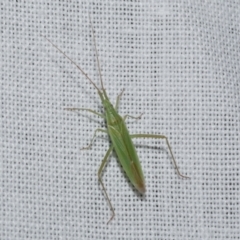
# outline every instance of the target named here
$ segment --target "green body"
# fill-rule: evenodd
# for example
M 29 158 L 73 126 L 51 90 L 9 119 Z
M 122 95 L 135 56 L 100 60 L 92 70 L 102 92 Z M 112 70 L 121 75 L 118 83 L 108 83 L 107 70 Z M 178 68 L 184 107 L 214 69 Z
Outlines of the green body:
M 144 178 L 142 170 L 136 150 L 126 126 L 123 118 L 118 114 L 116 110 L 110 102 L 104 89 L 103 92 L 98 92 L 102 101 L 102 103 L 105 109 L 105 115 L 107 123 L 108 133 L 110 137 L 115 151 L 122 166 L 128 177 L 132 183 L 137 189 L 140 193 L 145 193 L 145 185 Z
M 102 186 L 105 193 L 112 212 L 112 215 L 108 223 L 112 220 L 115 214 L 114 210 L 103 183 L 101 177 L 102 171 L 106 164 L 107 160 L 113 149 L 114 149 L 120 161 L 123 168 L 131 182 L 136 187 L 139 192 L 144 193 L 146 192 L 144 178 L 140 163 L 136 151 L 134 144 L 133 146 L 132 138 L 146 138 L 165 139 L 178 175 L 183 178 L 188 178 L 180 173 L 179 171 L 174 157 L 168 140 L 166 136 L 162 135 L 146 134 L 134 134 L 130 135 L 127 128 L 125 124 L 125 120 L 127 116 L 132 117 L 128 115 L 122 118 L 117 111 L 118 102 L 121 94 L 118 96 L 117 101 L 115 109 L 109 100 L 109 99 L 103 86 L 101 75 L 100 67 L 93 29 L 92 29 L 93 37 L 99 73 L 101 84 L 101 89 L 96 86 L 96 85 L 80 67 L 69 57 L 61 50 L 48 39 L 45 37 L 47 41 L 48 41 L 72 63 L 73 63 L 95 88 L 98 92 L 105 110 L 105 114 L 104 115 L 93 110 L 86 108 L 67 108 L 66 110 L 74 111 L 78 110 L 82 111 L 88 111 L 96 115 L 106 119 L 107 123 L 107 131 L 102 129 L 96 129 L 95 133 L 90 145 L 84 149 L 88 149 L 91 147 L 92 143 L 95 138 L 97 131 L 108 133 L 111 139 L 112 144 L 105 155 L 99 168 L 98 173 L 98 178 Z

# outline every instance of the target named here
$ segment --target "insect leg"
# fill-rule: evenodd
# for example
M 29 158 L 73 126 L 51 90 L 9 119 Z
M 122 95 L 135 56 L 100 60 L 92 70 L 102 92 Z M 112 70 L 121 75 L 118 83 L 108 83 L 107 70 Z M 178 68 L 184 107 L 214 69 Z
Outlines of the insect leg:
M 123 117 L 124 121 L 128 118 L 127 117 L 135 119 L 141 119 L 141 118 L 144 113 L 141 114 L 137 117 L 129 115 L 126 115 Z
M 109 156 L 111 153 L 113 149 L 113 144 L 108 150 L 103 159 L 98 171 L 98 179 L 100 183 L 101 184 L 109 205 L 112 212 L 112 216 L 111 217 L 107 223 L 107 224 L 114 218 L 115 214 L 113 207 L 106 191 L 106 189 L 102 181 L 101 175 Z
M 97 112 L 93 110 L 85 108 L 64 108 L 64 110 L 71 111 L 88 111 L 98 116 L 100 116 L 100 117 L 105 119 L 105 116 L 104 115 Z
M 178 167 L 173 154 L 167 137 L 163 135 L 146 134 L 134 134 L 129 136 L 131 136 L 131 138 L 150 138 L 165 139 L 169 150 L 173 161 L 175 167 L 178 175 L 183 178 L 188 178 L 186 179 L 190 178 L 181 174 Z
M 119 95 L 118 94 L 115 106 L 115 109 L 117 112 L 118 108 L 120 99 L 125 89 L 123 89 Z
M 99 132 L 109 133 L 106 131 L 108 130 L 98 128 L 98 130 L 97 128 L 94 132 L 94 135 L 89 145 L 86 147 L 81 148 L 81 150 L 86 150 L 90 149 L 96 137 L 96 133 Z

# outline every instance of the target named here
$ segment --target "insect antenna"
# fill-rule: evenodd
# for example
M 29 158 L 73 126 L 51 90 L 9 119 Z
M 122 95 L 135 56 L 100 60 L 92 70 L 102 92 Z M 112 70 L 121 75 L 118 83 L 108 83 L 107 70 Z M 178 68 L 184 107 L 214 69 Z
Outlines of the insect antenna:
M 89 19 L 91 27 L 92 32 L 92 36 L 94 45 L 94 47 L 96 55 L 97 66 L 98 68 L 99 76 L 101 84 L 102 90 L 104 90 L 102 78 L 102 76 L 100 64 L 98 52 L 96 45 L 95 35 L 91 19 L 90 14 L 89 15 Z
M 89 77 L 87 74 L 87 73 L 84 72 L 79 65 L 78 66 L 76 62 L 75 62 L 68 56 L 56 45 L 49 39 L 45 36 L 41 35 L 43 37 L 55 48 L 62 54 L 73 64 L 77 67 L 80 71 L 90 82 L 98 91 L 98 92 L 102 92 L 101 91 L 96 85 Z

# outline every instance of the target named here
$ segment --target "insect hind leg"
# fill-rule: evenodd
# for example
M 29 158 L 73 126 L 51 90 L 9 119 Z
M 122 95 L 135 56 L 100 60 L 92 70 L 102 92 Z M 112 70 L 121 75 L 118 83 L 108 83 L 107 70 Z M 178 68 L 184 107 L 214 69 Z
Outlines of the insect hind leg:
M 113 149 L 113 144 L 108 150 L 103 159 L 98 171 L 98 179 L 102 187 L 108 203 L 112 212 L 112 216 L 111 217 L 107 223 L 107 224 L 114 218 L 115 214 L 114 210 L 109 197 L 107 193 L 106 189 L 102 181 L 101 175 L 104 167 L 105 167 L 107 161 L 109 156 L 111 153 Z
M 132 138 L 150 138 L 161 139 L 165 139 L 166 142 L 172 158 L 172 160 L 178 175 L 183 178 L 189 179 L 190 178 L 181 174 L 178 167 L 173 154 L 172 151 L 170 144 L 167 137 L 163 135 L 146 134 L 134 134 L 129 136 Z

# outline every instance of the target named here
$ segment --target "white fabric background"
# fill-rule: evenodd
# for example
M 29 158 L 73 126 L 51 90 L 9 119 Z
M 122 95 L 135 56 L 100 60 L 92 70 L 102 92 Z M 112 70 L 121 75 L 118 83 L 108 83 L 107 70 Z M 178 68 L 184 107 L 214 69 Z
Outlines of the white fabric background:
M 238 1 L 143 1 L 50 1 L 2 1 L 1 5 L 1 154 L 1 220 L 0 239 L 6 240 L 23 239 L 207 239 L 239 239 L 240 233 L 239 206 L 240 190 L 239 184 L 240 76 L 240 6 Z M 168 137 L 181 172 L 189 176 L 191 180 L 182 180 L 176 174 L 165 142 L 148 139 L 135 140 L 145 176 L 147 189 L 145 197 L 140 196 L 127 179 L 115 155 L 112 155 L 103 174 L 103 179 L 115 210 L 116 216 L 110 224 L 106 225 L 111 213 L 97 180 L 97 170 L 110 143 L 104 134 L 98 137 L 90 151 L 79 151 L 89 143 L 95 129 L 104 125 L 101 119 L 88 113 L 76 113 L 64 111 L 64 107 L 88 107 L 102 112 L 98 95 L 94 89 L 75 67 L 50 45 L 41 35 L 46 35 L 82 67 L 99 86 L 88 15 L 90 13 L 94 25 L 105 87 L 113 103 L 123 87 L 125 92 L 120 103 L 119 111 L 122 115 L 128 113 L 136 116 L 143 112 L 145 116 L 139 121 L 129 120 L 127 124 L 131 133 L 143 133 L 164 134 Z

